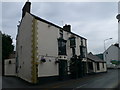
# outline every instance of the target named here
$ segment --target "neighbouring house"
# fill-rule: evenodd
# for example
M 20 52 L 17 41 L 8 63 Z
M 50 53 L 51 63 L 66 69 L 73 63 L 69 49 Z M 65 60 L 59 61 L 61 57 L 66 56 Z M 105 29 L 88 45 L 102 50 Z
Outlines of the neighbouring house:
M 118 20 L 118 43 L 120 46 L 120 0 L 118 3 L 118 15 L 116 17 Z M 118 54 L 119 58 L 118 61 L 119 65 L 116 66 L 119 68 L 120 68 L 120 52 L 118 53 L 119 55 Z
M 71 31 L 71 27 L 70 25 L 66 25 L 62 27 L 61 27 L 50 22 L 32 14 L 31 14 L 30 10 L 31 2 L 26 2 L 22 10 L 22 17 L 21 21 L 19 26 L 18 24 L 18 31 L 16 39 L 17 40 L 16 45 L 16 75 L 21 78 L 31 83 L 36 83 L 40 81 L 40 83 L 43 78 L 56 78 L 63 79 L 70 75 L 72 77 L 76 76 L 77 77 L 82 77 L 86 72 L 83 67 L 87 67 L 85 66 L 87 65 L 85 60 L 87 52 L 87 39 L 76 34 L 72 32 Z M 5 63 L 8 63 L 9 65 L 9 61 Z M 84 63 L 84 64 L 82 63 L 83 61 Z
M 2 53 L 0 53 L 0 75 L 2 75 Z M 2 52 L 2 32 L 0 30 L 0 52 Z
M 94 55 L 90 52 L 91 53 L 87 54 L 87 73 L 89 74 L 103 72 L 107 72 L 106 62 L 98 57 L 99 56 Z
M 13 59 L 5 59 L 4 62 L 5 62 L 4 67 L 5 68 L 4 75 L 7 76 L 16 76 L 16 62 L 15 58 L 11 58 Z
M 107 68 L 114 68 L 118 66 L 119 64 L 120 66 L 120 48 L 118 43 L 117 43 L 113 45 L 112 45 L 109 47 L 108 48 L 103 54 L 104 58 L 104 62 L 105 60 L 107 64 Z
M 8 59 L 5 59 L 4 62 L 4 75 L 7 76 L 16 76 L 16 62 L 15 55 L 15 51 L 14 51 L 9 55 Z
M 118 42 L 120 46 L 120 0 L 118 3 L 118 15 L 116 17 L 118 20 Z

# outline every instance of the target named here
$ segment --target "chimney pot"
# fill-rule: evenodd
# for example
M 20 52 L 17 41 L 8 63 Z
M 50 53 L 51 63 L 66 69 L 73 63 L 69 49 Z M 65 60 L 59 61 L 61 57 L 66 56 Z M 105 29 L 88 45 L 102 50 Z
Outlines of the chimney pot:
M 71 25 L 64 24 L 66 25 L 62 27 L 64 28 L 63 29 L 68 32 L 71 32 Z

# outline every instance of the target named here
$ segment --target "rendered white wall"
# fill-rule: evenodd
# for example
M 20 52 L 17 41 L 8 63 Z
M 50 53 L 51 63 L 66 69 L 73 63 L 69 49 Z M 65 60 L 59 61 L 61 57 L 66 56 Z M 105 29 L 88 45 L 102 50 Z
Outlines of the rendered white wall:
M 38 66 L 38 77 L 44 77 L 53 76 L 57 76 L 58 74 L 58 70 L 59 72 L 58 68 L 59 70 L 58 63 L 55 63 L 55 59 L 57 58 L 51 57 L 45 57 L 46 61 L 47 62 L 41 62 L 39 59 L 40 64 Z
M 119 20 L 118 27 L 118 42 L 120 46 L 120 22 Z
M 81 43 L 80 40 L 82 40 L 78 37 L 76 37 L 76 55 L 80 55 L 80 47 Z
M 58 35 L 59 31 L 58 33 L 59 29 L 53 26 L 48 27 L 48 24 L 47 24 L 43 22 L 38 21 L 38 50 L 40 51 L 38 51 L 40 55 L 46 55 L 47 54 L 49 56 L 56 56 L 54 57 L 58 56 L 58 40 L 57 42 Z
M 93 71 L 96 72 L 96 65 L 94 61 L 93 64 Z
M 29 81 L 27 82 L 31 82 L 31 60 L 32 52 L 31 54 L 32 48 L 31 50 L 32 42 L 31 44 L 32 36 L 32 23 L 33 17 L 28 13 L 27 12 L 23 19 L 20 25 L 17 39 L 17 47 L 18 61 L 19 61 L 18 64 L 19 64 L 18 69 L 18 76 L 23 79 Z
M 100 69 L 98 71 L 97 67 L 97 63 L 95 64 L 96 66 L 96 72 L 105 72 L 107 70 L 106 67 L 106 63 L 104 63 L 104 69 L 103 67 L 103 63 L 99 63 L 99 65 Z
M 67 51 L 66 49 L 67 53 L 67 56 L 68 60 L 70 60 L 70 59 L 72 56 L 72 49 L 70 47 L 70 42 L 69 38 L 71 35 L 71 33 L 67 32 L 64 31 L 65 36 L 64 34 L 66 41 L 67 39 L 66 47 Z M 69 66 L 69 63 L 68 64 Z M 68 62 L 69 62 L 69 61 L 68 61 Z
M 38 51 L 39 63 L 41 59 L 41 56 L 45 56 L 46 62 L 44 63 L 40 63 L 38 66 L 38 77 L 53 76 L 58 75 L 58 64 L 55 64 L 55 58 L 58 57 L 58 43 L 57 38 L 59 38 L 58 36 L 59 32 L 59 28 L 53 27 L 55 26 L 50 26 L 50 28 L 48 24 L 40 21 L 38 21 Z

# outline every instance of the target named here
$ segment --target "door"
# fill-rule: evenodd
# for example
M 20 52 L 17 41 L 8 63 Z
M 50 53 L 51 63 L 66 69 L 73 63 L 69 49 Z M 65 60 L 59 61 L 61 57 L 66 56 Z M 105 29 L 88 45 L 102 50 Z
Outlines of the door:
M 67 76 L 67 61 L 65 60 L 60 60 L 59 67 L 59 79 L 62 80 L 66 78 Z

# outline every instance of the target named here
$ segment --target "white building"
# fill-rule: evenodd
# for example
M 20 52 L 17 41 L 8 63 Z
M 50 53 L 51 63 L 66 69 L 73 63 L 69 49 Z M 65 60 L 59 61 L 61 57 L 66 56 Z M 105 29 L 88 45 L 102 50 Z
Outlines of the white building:
M 7 76 L 15 76 L 16 74 L 16 62 L 15 58 L 11 59 L 5 59 L 5 63 L 4 66 L 5 70 L 4 75 Z
M 2 75 L 2 34 L 0 30 L 0 75 Z
M 87 73 L 90 74 L 94 73 L 107 72 L 107 68 L 106 63 L 105 61 L 101 59 L 97 56 L 94 55 L 90 52 L 91 53 L 87 54 Z
M 71 32 L 71 28 L 70 25 L 65 25 L 63 28 L 56 25 L 52 23 L 34 15 L 30 13 L 30 7 L 31 3 L 27 1 L 23 8 L 22 18 L 19 26 L 18 27 L 18 32 L 16 40 L 17 40 L 16 47 L 16 59 L 17 73 L 16 71 L 17 76 L 31 83 L 37 83 L 38 79 L 39 78 L 52 77 L 58 77 L 63 78 L 71 73 L 69 71 L 70 62 L 71 58 L 74 58 L 74 56 L 80 57 L 82 61 L 84 59 L 85 59 L 87 51 L 87 39 L 84 38 Z
M 104 57 L 104 61 L 106 61 L 107 65 L 108 68 L 112 68 L 116 66 L 115 64 L 112 64 L 112 61 L 120 61 L 120 49 L 119 44 L 113 44 L 115 45 L 111 45 L 103 54 Z
M 116 17 L 118 20 L 118 41 L 120 46 L 120 0 L 118 3 L 118 15 Z

